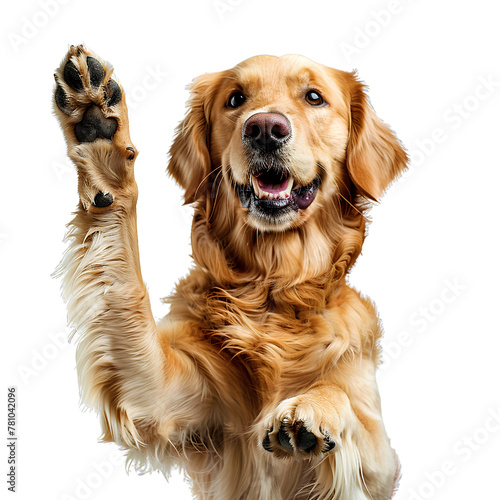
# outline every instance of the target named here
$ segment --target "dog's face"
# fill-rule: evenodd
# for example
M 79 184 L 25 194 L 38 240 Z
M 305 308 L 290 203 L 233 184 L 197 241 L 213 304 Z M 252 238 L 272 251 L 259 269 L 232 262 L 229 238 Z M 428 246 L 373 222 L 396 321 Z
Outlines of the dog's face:
M 171 152 L 170 172 L 186 190 L 186 201 L 191 202 L 202 197 L 207 191 L 203 184 L 215 186 L 218 192 L 221 183 L 225 183 L 224 193 L 237 201 L 242 216 L 250 227 L 262 231 L 284 231 L 298 227 L 330 204 L 341 191 L 352 194 L 352 187 L 367 198 L 376 199 L 406 164 L 406 156 L 394 135 L 375 115 L 367 103 L 363 86 L 353 74 L 325 67 L 300 56 L 257 56 L 243 62 L 231 70 L 199 77 L 191 87 L 190 111 L 179 128 Z
M 334 180 L 344 158 L 349 128 L 349 110 L 341 90 L 330 74 L 324 69 L 301 57 L 289 56 L 278 58 L 260 56 L 246 61 L 236 68 L 219 90 L 218 111 L 212 114 L 212 158 L 229 170 L 242 206 L 248 209 L 246 215 L 249 225 L 261 230 L 284 230 L 302 223 L 315 211 L 315 198 L 323 196 L 332 188 L 325 178 L 330 172 Z

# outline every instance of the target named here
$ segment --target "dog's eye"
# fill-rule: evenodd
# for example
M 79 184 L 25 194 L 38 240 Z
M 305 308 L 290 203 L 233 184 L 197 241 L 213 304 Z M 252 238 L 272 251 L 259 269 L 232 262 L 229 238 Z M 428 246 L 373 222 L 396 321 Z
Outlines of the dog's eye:
M 237 91 L 232 94 L 231 95 L 227 103 L 227 106 L 231 108 L 236 108 L 240 106 L 245 102 L 246 98 L 243 93 Z
M 315 106 L 320 106 L 324 104 L 325 102 L 323 98 L 318 92 L 314 90 L 311 90 L 306 93 L 305 98 L 305 99 L 310 105 Z

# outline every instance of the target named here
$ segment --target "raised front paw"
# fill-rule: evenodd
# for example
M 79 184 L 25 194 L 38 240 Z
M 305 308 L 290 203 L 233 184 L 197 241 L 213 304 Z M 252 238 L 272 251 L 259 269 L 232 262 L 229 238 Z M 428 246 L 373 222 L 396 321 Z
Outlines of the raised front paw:
M 68 154 L 78 168 L 79 176 L 79 195 L 85 209 L 105 209 L 115 202 L 118 193 L 124 194 L 127 187 L 133 184 L 133 164 L 138 152 L 129 138 L 128 116 L 124 91 L 118 82 L 112 78 L 114 68 L 84 46 L 80 45 L 71 47 L 55 74 L 56 85 L 54 91 L 54 109 L 62 127 L 68 146 Z
M 73 136 L 77 143 L 91 143 L 99 139 L 111 141 L 117 146 L 121 147 L 123 156 L 130 160 L 134 158 L 136 153 L 128 135 L 128 119 L 123 90 L 117 81 L 112 78 L 113 68 L 84 46 L 72 46 L 55 74 L 56 85 L 54 96 L 57 114 L 65 132 L 67 140 L 71 144 Z
M 332 451 L 340 446 L 341 442 L 339 429 L 340 425 L 337 413 L 327 415 L 306 395 L 287 399 L 280 403 L 274 412 L 267 417 L 266 433 L 261 444 L 265 450 L 280 458 L 291 457 L 298 459 L 309 459 Z

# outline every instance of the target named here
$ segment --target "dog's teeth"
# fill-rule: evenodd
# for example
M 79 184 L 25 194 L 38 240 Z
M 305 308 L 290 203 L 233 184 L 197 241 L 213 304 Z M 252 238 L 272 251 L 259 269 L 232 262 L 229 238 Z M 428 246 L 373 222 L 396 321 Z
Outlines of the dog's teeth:
M 294 182 L 293 178 L 289 177 L 288 183 L 286 189 L 278 193 L 272 193 L 264 191 L 260 188 L 259 184 L 256 178 L 252 174 L 251 178 L 251 182 L 254 190 L 255 195 L 260 199 L 266 199 L 270 200 L 285 199 L 290 197 L 292 189 Z
M 288 183 L 287 187 L 284 191 L 280 192 L 280 196 L 283 197 L 289 197 L 291 193 L 294 182 L 293 178 L 291 176 L 288 181 Z
M 254 190 L 255 195 L 260 199 L 273 199 L 273 195 L 270 193 L 266 192 L 261 189 L 257 180 L 254 176 L 251 176 L 251 179 Z
M 251 179 L 255 195 L 260 199 L 261 198 L 264 196 L 264 193 L 260 188 L 257 180 L 252 174 Z

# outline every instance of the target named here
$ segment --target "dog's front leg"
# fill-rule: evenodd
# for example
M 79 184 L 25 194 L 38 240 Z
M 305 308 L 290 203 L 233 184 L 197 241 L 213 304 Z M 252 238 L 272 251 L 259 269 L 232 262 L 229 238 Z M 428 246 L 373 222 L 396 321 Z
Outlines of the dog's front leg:
M 316 472 L 317 481 L 313 490 L 321 498 L 337 498 L 341 500 L 389 500 L 397 473 L 398 461 L 390 447 L 380 415 L 377 411 L 378 392 L 375 385 L 366 393 L 370 400 L 370 405 L 356 404 L 342 388 L 332 382 L 322 381 L 315 384 L 302 394 L 284 400 L 262 421 L 267 430 L 262 446 L 276 457 L 283 459 L 289 458 L 311 461 Z
M 55 111 L 63 129 L 68 146 L 68 154 L 78 169 L 79 206 L 68 230 L 69 247 L 59 268 L 59 273 L 63 278 L 63 296 L 67 302 L 69 321 L 78 337 L 77 367 L 83 402 L 98 411 L 101 416 L 105 440 L 112 440 L 130 448 L 142 448 L 162 436 L 169 441 L 172 433 L 169 411 L 203 392 L 203 382 L 186 357 L 171 349 L 166 335 L 161 341 L 152 315 L 147 291 L 141 276 L 136 225 L 137 188 L 132 170 L 138 152 L 129 137 L 127 111 L 123 89 L 112 77 L 112 68 L 83 46 L 72 47 L 56 73 Z M 184 426 L 199 416 L 185 411 L 182 415 Z M 164 325 L 162 329 L 181 330 L 183 325 Z M 189 388 L 182 386 L 182 379 L 189 379 Z

